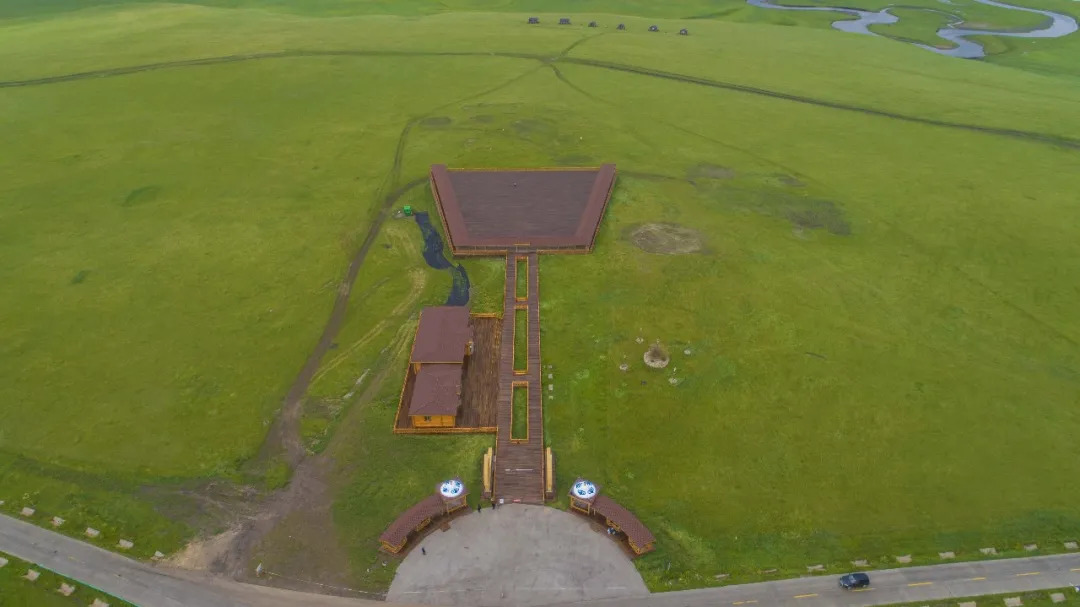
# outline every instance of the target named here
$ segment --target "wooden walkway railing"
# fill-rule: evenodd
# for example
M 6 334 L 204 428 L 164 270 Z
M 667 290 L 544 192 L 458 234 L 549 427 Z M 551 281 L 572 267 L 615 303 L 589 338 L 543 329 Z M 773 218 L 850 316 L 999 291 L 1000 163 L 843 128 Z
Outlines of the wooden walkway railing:
M 512 251 L 506 256 L 503 320 L 500 349 L 499 376 L 500 385 L 497 407 L 497 433 L 493 497 L 507 502 L 544 503 L 544 472 L 542 394 L 542 370 L 540 356 L 539 276 L 537 252 L 529 251 Z M 527 373 L 514 374 L 514 348 L 515 312 L 524 302 L 528 318 L 527 361 Z M 512 435 L 513 389 L 515 384 L 527 383 L 528 401 L 528 435 L 526 439 L 514 439 Z M 528 285 L 528 297 L 523 302 L 517 299 L 517 271 L 519 258 L 527 259 Z

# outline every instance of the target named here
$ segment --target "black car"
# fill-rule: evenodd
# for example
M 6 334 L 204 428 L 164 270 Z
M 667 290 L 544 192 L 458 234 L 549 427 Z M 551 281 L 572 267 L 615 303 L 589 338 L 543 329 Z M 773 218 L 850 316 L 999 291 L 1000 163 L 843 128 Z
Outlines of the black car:
M 870 583 L 870 579 L 868 575 L 864 573 L 852 573 L 842 576 L 839 580 L 839 586 L 847 590 L 868 587 Z

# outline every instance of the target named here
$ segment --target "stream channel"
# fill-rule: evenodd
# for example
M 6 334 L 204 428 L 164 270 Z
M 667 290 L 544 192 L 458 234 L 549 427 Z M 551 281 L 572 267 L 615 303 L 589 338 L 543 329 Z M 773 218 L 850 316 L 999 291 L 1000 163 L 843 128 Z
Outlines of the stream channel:
M 1077 20 L 1070 16 L 1045 10 L 1017 6 L 994 0 L 974 0 L 979 3 L 1006 9 L 1040 14 L 1048 19 L 1038 28 L 1029 29 L 1015 28 L 1004 30 L 974 29 L 960 27 L 964 22 L 946 11 L 914 6 L 899 6 L 887 7 L 878 11 L 869 11 L 848 7 L 817 5 L 802 5 L 792 6 L 773 3 L 769 0 L 747 0 L 748 4 L 766 9 L 808 11 L 833 11 L 853 16 L 857 19 L 843 19 L 832 22 L 834 28 L 846 32 L 873 35 L 882 35 L 870 30 L 868 26 L 892 24 L 899 21 L 899 17 L 889 12 L 893 8 L 913 9 L 946 14 L 956 20 L 936 31 L 939 37 L 956 45 L 952 48 L 938 48 L 927 44 L 911 43 L 922 48 L 953 57 L 973 59 L 985 57 L 985 49 L 980 43 L 967 37 L 978 35 L 988 35 L 1025 38 L 1056 38 L 1076 32 L 1078 28 Z M 941 2 L 948 4 L 947 0 Z

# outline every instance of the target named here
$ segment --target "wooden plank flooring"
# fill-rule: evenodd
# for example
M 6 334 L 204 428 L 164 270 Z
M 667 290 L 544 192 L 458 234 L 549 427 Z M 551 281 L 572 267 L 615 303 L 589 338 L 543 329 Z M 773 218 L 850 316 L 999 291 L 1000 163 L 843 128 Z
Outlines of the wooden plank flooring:
M 535 251 L 518 251 L 507 254 L 499 367 L 499 391 L 497 405 L 497 434 L 493 497 L 507 502 L 543 504 L 544 490 L 542 388 L 542 371 L 540 355 L 539 278 L 538 257 Z M 528 297 L 526 302 L 528 313 L 528 369 L 526 375 L 514 375 L 514 335 L 515 309 L 521 304 L 516 300 L 517 260 L 520 256 L 528 259 Z M 511 441 L 513 383 L 515 382 L 528 381 L 528 440 Z
M 497 400 L 499 388 L 499 344 L 501 333 L 501 320 L 494 317 L 473 317 L 474 353 L 466 359 L 464 374 L 461 417 L 458 425 L 464 427 L 495 427 L 497 423 Z

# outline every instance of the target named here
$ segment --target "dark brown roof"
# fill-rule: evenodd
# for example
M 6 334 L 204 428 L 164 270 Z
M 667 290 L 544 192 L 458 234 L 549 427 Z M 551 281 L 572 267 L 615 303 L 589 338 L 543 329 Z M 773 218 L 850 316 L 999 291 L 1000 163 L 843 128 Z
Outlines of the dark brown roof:
M 466 344 L 473 338 L 468 308 L 461 306 L 439 306 L 422 309 L 412 353 L 411 362 L 428 363 L 462 363 L 466 353 Z
M 404 542 L 417 525 L 427 519 L 444 513 L 443 501 L 439 495 L 431 495 L 404 512 L 380 535 L 380 541 L 396 546 Z
M 416 376 L 409 407 L 409 415 L 422 415 L 426 416 L 443 415 L 456 415 L 461 402 L 461 389 L 463 369 L 462 364 L 423 364 Z
M 592 510 L 603 516 L 617 525 L 636 546 L 643 547 L 656 541 L 654 536 L 631 512 L 606 496 L 598 495 L 594 500 L 591 506 Z
M 595 168 L 571 168 L 528 170 L 473 170 L 449 169 L 444 165 L 432 165 L 431 170 L 432 189 L 440 210 L 453 250 L 458 253 L 490 249 L 494 253 L 516 246 L 525 246 L 543 249 L 590 249 L 614 183 L 615 165 L 610 164 Z

